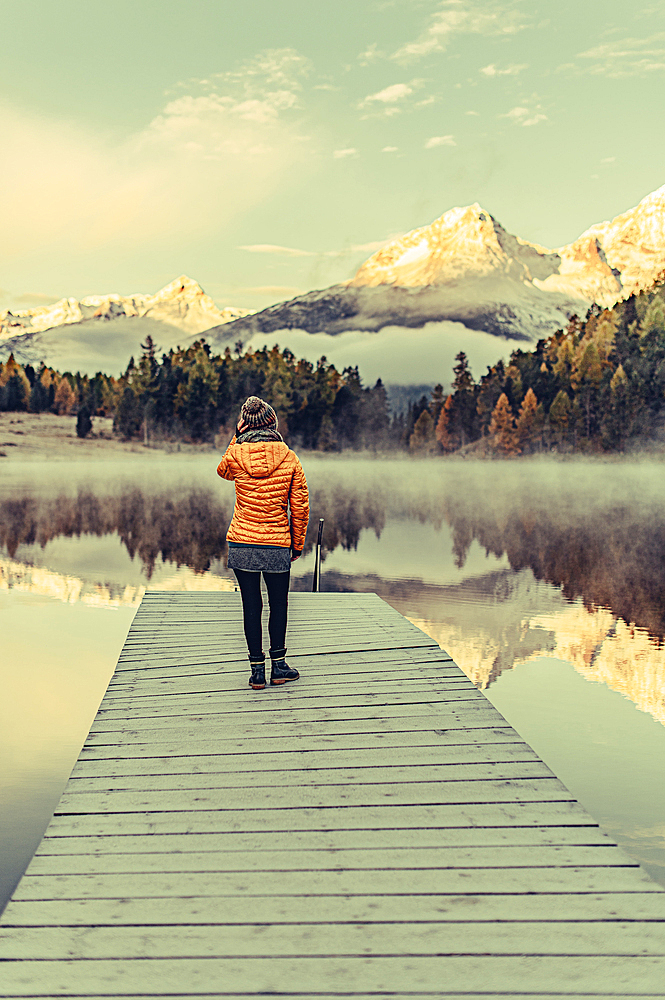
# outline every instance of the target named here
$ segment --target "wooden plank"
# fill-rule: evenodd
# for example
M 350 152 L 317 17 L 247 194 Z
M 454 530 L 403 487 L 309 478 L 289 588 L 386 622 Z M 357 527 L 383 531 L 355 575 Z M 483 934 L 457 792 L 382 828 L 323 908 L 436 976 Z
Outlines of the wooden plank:
M 556 893 L 489 894 L 484 896 L 434 894 L 367 895 L 297 896 L 238 895 L 221 897 L 177 898 L 142 898 L 11 901 L 3 914 L 2 927 L 96 926 L 171 926 L 276 924 L 321 923 L 325 925 L 344 923 L 389 923 L 397 919 L 414 923 L 435 921 L 441 923 L 467 925 L 469 938 L 481 939 L 491 926 L 520 921 L 544 922 L 549 928 L 559 922 L 595 921 L 609 931 L 620 913 L 624 921 L 665 921 L 665 894 L 656 892 Z
M 271 751 L 268 747 L 255 754 L 256 760 L 239 760 L 239 753 L 220 753 L 213 755 L 194 757 L 188 754 L 132 760 L 98 760 L 87 757 L 78 759 L 70 778 L 78 789 L 80 779 L 142 775 L 148 776 L 187 775 L 191 777 L 201 774 L 237 773 L 240 768 L 253 771 L 275 768 L 279 770 L 386 766 L 386 759 L 391 762 L 390 766 L 436 766 L 442 768 L 472 767 L 478 765 L 496 766 L 508 763 L 527 762 L 539 762 L 537 755 L 525 744 L 484 745 L 395 747 L 387 757 L 385 748 L 357 748 L 351 752 L 340 750 Z
M 321 750 L 340 751 L 353 749 L 378 748 L 389 750 L 396 748 L 441 745 L 448 747 L 461 746 L 526 746 L 516 732 L 508 727 L 449 728 L 444 731 L 425 727 L 369 733 L 356 732 L 325 735 L 313 730 L 306 734 L 300 726 L 298 738 L 298 754 L 305 754 Z M 193 771 L 199 758 L 219 753 L 248 754 L 256 755 L 273 751 L 273 746 L 264 736 L 265 726 L 261 726 L 261 732 L 251 727 L 246 737 L 239 734 L 218 738 L 208 737 L 207 741 L 201 741 L 200 734 L 186 741 L 165 739 L 162 733 L 158 743 L 126 742 L 116 738 L 103 744 L 93 744 L 89 737 L 81 751 L 79 759 L 82 763 L 89 760 L 110 760 L 115 761 L 153 759 L 157 756 L 165 754 L 172 758 L 184 755 L 191 757 Z
M 488 994 L 467 993 L 444 993 L 439 992 L 433 995 L 448 1000 L 487 1000 Z M 391 1000 L 432 1000 L 433 993 L 396 992 L 390 992 Z M 586 1000 L 593 995 L 587 992 L 583 994 L 566 992 L 565 994 L 550 992 L 546 994 L 547 1000 Z M 346 994 L 356 1000 L 376 1000 L 377 994 L 356 991 L 352 994 Z M 248 996 L 262 994 L 250 994 L 246 992 L 240 993 L 224 993 L 224 1000 L 247 1000 Z M 316 1000 L 339 1000 L 340 994 L 324 993 L 317 991 L 315 995 Z M 209 1000 L 211 994 L 186 993 L 187 1000 Z M 620 993 L 621 1000 L 644 1000 L 645 994 L 632 994 Z M 544 994 L 520 994 L 520 1000 L 543 1000 Z M 86 1000 L 110 1000 L 108 993 L 103 996 L 86 993 Z M 37 1000 L 52 1000 L 52 994 L 37 994 L 33 993 L 29 995 Z M 140 998 L 162 998 L 164 994 L 149 993 L 141 992 Z M 16 996 L 7 996 L 5 1000 L 21 1000 Z M 139 994 L 132 994 L 131 1000 L 139 1000 Z M 123 997 L 131 996 L 124 992 Z M 652 992 L 649 996 L 656 996 Z M 606 998 L 609 994 L 603 994 Z
M 416 805 L 408 807 L 400 804 L 371 805 L 322 808 L 303 806 L 283 809 L 207 810 L 175 812 L 84 814 L 55 814 L 47 831 L 47 836 L 132 834 L 146 836 L 162 833 L 214 833 L 218 831 L 291 833 L 295 831 L 352 829 L 373 831 L 377 829 L 396 828 L 486 827 L 566 825 L 590 826 L 593 822 L 586 811 L 574 800 L 554 801 L 469 803 L 464 805 Z
M 220 810 L 229 811 L 257 808 L 290 809 L 304 799 L 309 808 L 397 805 L 401 806 L 480 803 L 564 801 L 573 799 L 571 794 L 555 776 L 546 776 L 536 779 L 490 780 L 444 782 L 428 781 L 396 783 L 378 782 L 359 787 L 342 783 L 336 786 L 308 784 L 302 798 L 290 787 L 276 787 L 272 784 L 225 789 L 149 791 L 116 791 L 80 793 L 66 789 L 56 809 L 55 815 L 80 813 L 194 811 Z
M 497 847 L 516 847 L 571 846 L 615 848 L 609 837 L 596 826 L 550 827 L 520 827 L 429 829 L 409 828 L 404 828 L 372 830 L 371 849 L 405 849 L 405 840 L 410 848 L 480 848 L 487 850 Z M 263 852 L 266 848 L 265 833 L 239 833 L 219 832 L 212 834 L 154 834 L 149 837 L 128 835 L 44 837 L 34 857 L 91 854 L 105 855 L 128 853 L 183 853 L 213 851 L 244 851 Z M 362 848 L 367 849 L 368 839 L 365 830 L 343 830 L 330 831 L 292 831 L 285 842 L 271 843 L 271 848 L 287 852 L 324 850 L 340 852 Z
M 386 698 L 403 693 L 440 691 L 455 693 L 477 693 L 484 697 L 467 678 L 454 675 L 442 677 L 435 672 L 421 675 L 416 666 L 407 671 L 400 671 L 400 675 L 388 675 L 380 671 L 374 672 L 369 679 L 366 675 L 356 679 L 346 677 L 340 681 L 334 676 L 312 685 L 312 675 L 306 673 L 303 685 L 297 685 L 289 691 L 289 698 L 301 700 L 330 698 L 334 691 L 334 697 L 366 696 L 369 686 L 374 697 L 381 695 Z M 147 699 L 170 698 L 176 695 L 221 694 L 237 697 L 240 693 L 245 696 L 249 672 L 248 668 L 233 672 L 218 672 L 182 678 L 162 679 L 143 685 L 114 685 L 107 690 L 103 704 L 105 710 L 114 706 L 114 702 L 125 702 L 129 699 L 138 707 Z M 284 697 L 282 693 L 268 687 L 266 697 Z
M 442 730 L 468 730 L 476 728 L 494 731 L 506 727 L 505 719 L 492 709 L 478 706 L 473 710 L 447 709 L 434 715 L 424 705 L 422 711 L 416 711 L 417 705 L 405 711 L 383 708 L 380 713 L 364 713 L 360 710 L 339 710 L 335 713 L 319 711 L 282 712 L 268 721 L 257 711 L 253 722 L 244 718 L 234 726 L 232 739 L 255 737 L 265 740 L 284 737 L 299 741 L 309 736 L 315 737 L 373 733 L 380 734 L 423 731 L 432 734 Z M 167 717 L 166 721 L 154 720 L 138 729 L 91 730 L 86 743 L 88 747 L 150 743 L 153 752 L 166 753 L 166 744 L 175 742 L 181 750 L 201 739 L 203 722 L 207 723 L 211 730 L 220 730 L 232 717 L 228 714 L 212 713 L 200 713 L 187 718 Z M 256 734 L 259 723 L 262 731 Z
M 115 795 L 125 791 L 134 794 L 183 793 L 206 791 L 219 792 L 245 789 L 255 802 L 262 797 L 261 789 L 273 787 L 276 783 L 296 795 L 299 789 L 328 788 L 351 787 L 366 787 L 390 783 L 395 786 L 431 784 L 434 778 L 441 784 L 484 782 L 498 782 L 554 778 L 552 772 L 540 762 L 518 763 L 460 766 L 460 772 L 439 774 L 439 769 L 430 765 L 405 767 L 335 768 L 300 770 L 293 768 L 282 771 L 275 769 L 216 772 L 212 774 L 182 775 L 134 775 L 122 777 L 97 777 L 72 781 L 69 790 L 79 803 L 86 802 L 78 796 Z
M 238 766 L 221 771 L 175 774 L 159 773 L 119 776 L 105 776 L 85 777 L 80 774 L 69 783 L 72 794 L 124 790 L 139 791 L 176 790 L 244 787 L 257 788 L 269 783 L 288 787 L 306 784 L 323 785 L 331 784 L 360 785 L 386 781 L 397 783 L 429 781 L 435 776 L 444 781 L 507 780 L 527 778 L 552 777 L 552 772 L 541 761 L 509 762 L 505 763 L 440 765 L 430 762 L 404 766 L 394 764 L 388 767 L 380 765 L 336 767 L 332 766 L 303 768 L 295 764 L 287 770 L 277 766 L 260 768 L 252 762 L 238 770 Z
M 172 669 L 184 669 L 201 665 L 214 666 L 218 669 L 226 669 L 238 665 L 247 666 L 247 654 L 245 649 L 232 653 L 224 648 L 222 657 L 218 655 L 200 654 L 195 650 L 159 660 L 148 657 L 126 665 L 119 659 L 114 676 L 120 679 L 123 674 L 131 674 L 139 671 L 146 676 L 156 676 L 158 671 L 164 673 Z M 353 650 L 354 671 L 359 669 L 362 664 L 398 661 L 447 663 L 452 669 L 455 663 L 438 647 L 419 646 L 411 649 L 391 648 L 372 650 Z M 300 666 L 306 661 L 310 670 L 315 671 L 321 662 L 318 657 L 309 653 L 303 653 L 297 650 L 288 652 L 288 658 Z M 335 657 L 333 661 L 328 660 L 324 672 L 329 673 L 331 662 L 335 664 L 340 653 L 328 653 L 329 657 Z
M 414 923 L 399 922 L 384 924 L 300 924 L 290 927 L 285 945 L 285 927 L 258 925 L 170 928 L 155 928 L 137 933 L 135 928 L 101 927 L 56 929 L 44 943 L 40 928 L 19 928 L 7 930 L 0 941 L 0 960 L 8 956 L 22 960 L 84 959 L 140 959 L 147 954 L 153 959 L 183 958 L 250 957 L 254 954 L 278 958 L 286 954 L 309 957 L 411 956 L 497 955 L 512 955 L 527 948 L 542 955 L 665 956 L 665 935 L 662 923 L 634 922 L 616 922 L 611 928 L 600 922 L 561 922 L 557 924 L 516 921 L 486 928 L 482 935 L 470 935 L 468 924 Z
M 10 962 L 3 968 L 4 990 L 18 996 L 34 996 L 37 990 L 48 990 L 50 996 L 87 995 L 94 991 L 108 995 L 148 994 L 187 995 L 195 991 L 215 993 L 223 982 L 225 991 L 288 994 L 296 982 L 300 991 L 312 995 L 334 988 L 337 993 L 380 992 L 393 995 L 395 991 L 429 991 L 440 997 L 442 981 L 447 991 L 480 991 L 511 994 L 517 982 L 521 990 L 542 993 L 554 983 L 560 992 L 570 988 L 600 996 L 622 996 L 628 991 L 661 996 L 665 977 L 665 958 L 648 956 L 485 956 L 481 962 L 476 956 L 345 957 L 341 958 L 271 957 L 172 959 L 135 959 L 129 963 L 115 960 Z
M 89 854 L 60 856 L 36 855 L 27 870 L 29 876 L 132 874 L 145 874 L 183 872 L 202 873 L 260 871 L 265 872 L 418 870 L 477 868 L 489 869 L 527 868 L 638 867 L 636 863 L 617 847 L 607 846 L 590 847 L 572 846 L 530 847 L 523 844 L 516 847 L 472 848 L 402 847 L 390 849 L 370 848 L 314 850 L 301 848 L 296 853 L 291 847 L 275 851 L 268 845 L 259 850 L 249 850 L 164 853 L 146 852 L 93 855 Z
M 317 711 L 331 713 L 337 710 L 371 710 L 384 709 L 388 711 L 401 708 L 419 712 L 424 709 L 430 712 L 438 706 L 460 706 L 465 712 L 474 709 L 495 711 L 481 692 L 474 688 L 442 688 L 436 690 L 419 688 L 413 691 L 341 693 L 336 687 L 329 694 L 302 696 L 292 693 L 271 692 L 259 700 L 256 695 L 251 710 L 252 716 L 263 713 L 273 716 L 301 711 L 309 713 Z M 120 720 L 124 723 L 130 715 L 133 722 L 144 719 L 196 716 L 200 714 L 235 715 L 247 703 L 247 683 L 243 683 L 241 692 L 227 693 L 221 699 L 218 692 L 208 693 L 160 695 L 153 698 L 131 699 L 117 699 L 101 707 L 94 725 L 95 731 L 100 731 L 112 722 Z
M 287 878 L 282 871 L 204 872 L 180 872 L 175 876 L 159 873 L 72 875 L 24 875 L 13 897 L 17 900 L 145 897 L 166 898 L 248 895 L 310 896 L 388 894 L 447 894 L 466 895 L 547 892 L 662 892 L 661 888 L 637 867 L 580 867 L 499 869 L 492 868 L 373 870 L 289 871 Z

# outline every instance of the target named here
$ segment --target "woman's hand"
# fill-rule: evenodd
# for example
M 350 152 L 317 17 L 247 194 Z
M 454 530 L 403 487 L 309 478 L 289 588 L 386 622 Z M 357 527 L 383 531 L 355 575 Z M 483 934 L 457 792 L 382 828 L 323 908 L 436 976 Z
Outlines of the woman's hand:
M 291 562 L 293 562 L 300 558 L 301 554 L 302 556 L 302 551 L 298 551 L 293 549 L 291 551 Z
M 240 417 L 236 426 L 236 431 L 238 435 L 244 433 L 248 428 L 248 426 L 241 417 Z

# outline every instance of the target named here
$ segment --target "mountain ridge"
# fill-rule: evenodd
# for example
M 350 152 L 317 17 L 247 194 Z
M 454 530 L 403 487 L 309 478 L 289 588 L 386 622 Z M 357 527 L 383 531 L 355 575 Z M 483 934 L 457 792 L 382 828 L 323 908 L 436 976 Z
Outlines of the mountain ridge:
M 31 333 L 40 333 L 57 327 L 93 320 L 112 320 L 122 317 L 146 317 L 175 326 L 188 333 L 200 333 L 214 325 L 219 325 L 247 314 L 252 311 L 233 307 L 220 309 L 196 281 L 183 274 L 173 280 L 153 294 L 136 293 L 128 296 L 112 293 L 86 296 L 79 300 L 72 297 L 64 298 L 50 305 L 16 311 L 6 310 L 0 314 L 0 341 Z
M 593 303 L 608 308 L 627 295 L 650 286 L 665 269 L 665 185 L 645 197 L 637 206 L 609 221 L 593 225 L 571 243 L 553 250 L 509 233 L 481 204 L 452 208 L 427 226 L 419 227 L 388 243 L 365 261 L 350 281 L 305 294 L 206 332 L 211 341 L 246 340 L 258 334 L 290 329 L 336 334 L 352 330 L 375 332 L 388 325 L 420 326 L 433 321 L 454 321 L 499 337 L 533 341 L 564 326 L 573 313 L 584 314 Z M 411 292 L 410 296 L 392 294 L 397 290 Z

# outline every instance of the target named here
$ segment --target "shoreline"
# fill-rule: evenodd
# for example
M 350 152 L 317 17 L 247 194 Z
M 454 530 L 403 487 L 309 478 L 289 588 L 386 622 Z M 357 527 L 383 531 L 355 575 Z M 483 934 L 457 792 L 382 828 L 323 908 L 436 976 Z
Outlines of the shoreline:
M 113 417 L 93 417 L 93 432 L 87 438 L 79 439 L 76 434 L 76 417 L 42 413 L 0 411 L 0 467 L 22 463 L 102 462 L 111 459 L 132 462 L 153 462 L 221 455 L 231 436 L 218 435 L 214 443 L 196 444 L 173 441 L 156 442 L 146 445 L 136 440 L 124 441 L 113 434 Z M 573 452 L 543 452 L 507 457 L 472 452 L 445 454 L 414 454 L 403 450 L 359 451 L 348 449 L 338 452 L 308 451 L 297 449 L 300 456 L 308 461 L 372 462 L 376 463 L 397 462 L 403 463 L 440 462 L 442 469 L 460 465 L 525 464 L 610 464 L 631 465 L 643 462 L 661 463 L 665 461 L 665 442 L 659 439 L 649 442 L 649 446 L 624 452 L 591 453 Z

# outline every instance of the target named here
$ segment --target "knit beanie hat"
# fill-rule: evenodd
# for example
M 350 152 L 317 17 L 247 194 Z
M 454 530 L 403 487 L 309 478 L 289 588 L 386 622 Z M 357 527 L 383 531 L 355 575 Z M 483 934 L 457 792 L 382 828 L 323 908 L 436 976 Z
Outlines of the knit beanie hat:
M 271 405 L 260 398 L 256 396 L 250 396 L 243 404 L 240 411 L 240 418 L 246 424 L 248 429 L 254 430 L 266 428 L 273 429 L 277 429 L 277 419 L 276 414 Z

